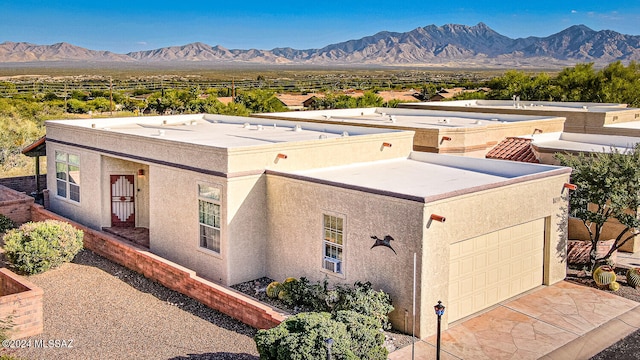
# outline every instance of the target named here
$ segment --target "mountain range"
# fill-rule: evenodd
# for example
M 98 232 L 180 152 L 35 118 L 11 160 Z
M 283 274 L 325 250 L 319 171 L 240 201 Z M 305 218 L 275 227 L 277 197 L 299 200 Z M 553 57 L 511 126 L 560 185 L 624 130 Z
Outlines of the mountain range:
M 590 62 L 604 64 L 619 60 L 623 61 L 640 60 L 640 36 L 623 34 L 609 30 L 595 31 L 583 25 L 575 25 L 557 33 L 546 37 L 509 38 L 496 32 L 483 23 L 473 26 L 450 24 L 441 26 L 431 25 L 401 33 L 384 31 L 359 39 L 329 45 L 319 49 L 298 50 L 291 48 L 275 48 L 271 50 L 247 49 L 227 49 L 218 45 L 214 46 L 198 43 L 120 54 L 107 51 L 96 51 L 65 43 L 49 45 L 37 45 L 21 42 L 5 42 L 0 44 L 0 63 L 82 62 L 95 63 L 132 63 L 153 64 L 172 63 L 284 65 L 289 64 L 328 66 L 333 65 L 408 66 L 463 66 L 470 67 L 493 66 L 561 66 L 572 65 L 578 62 Z

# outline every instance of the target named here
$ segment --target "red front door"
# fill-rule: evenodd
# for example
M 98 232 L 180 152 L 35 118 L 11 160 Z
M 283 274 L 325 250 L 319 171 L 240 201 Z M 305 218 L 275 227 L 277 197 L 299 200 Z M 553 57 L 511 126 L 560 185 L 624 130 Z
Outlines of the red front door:
M 134 186 L 134 175 L 110 175 L 111 195 L 111 219 L 112 227 L 135 227 L 135 205 L 134 201 L 135 197 Z

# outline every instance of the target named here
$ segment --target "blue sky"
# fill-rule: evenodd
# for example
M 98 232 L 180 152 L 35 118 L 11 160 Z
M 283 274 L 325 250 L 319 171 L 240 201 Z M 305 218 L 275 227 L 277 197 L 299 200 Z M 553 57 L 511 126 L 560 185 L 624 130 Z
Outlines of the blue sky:
M 330 44 L 371 35 L 383 30 L 402 32 L 433 24 L 440 26 L 451 23 L 471 25 L 483 22 L 496 31 L 511 38 L 531 36 L 548 36 L 572 25 L 583 24 L 595 30 L 608 29 L 631 35 L 640 35 L 640 0 L 598 1 L 585 0 L 525 1 L 426 1 L 420 2 L 332 0 L 314 2 L 282 0 L 277 2 L 244 0 L 228 1 L 198 1 L 186 0 L 162 1 L 78 0 L 56 1 L 20 0 L 10 1 L 0 0 L 0 41 L 26 42 L 47 45 L 59 42 L 66 42 L 94 50 L 106 50 L 121 53 L 199 42 L 234 49 L 289 47 L 300 49 L 319 48 Z

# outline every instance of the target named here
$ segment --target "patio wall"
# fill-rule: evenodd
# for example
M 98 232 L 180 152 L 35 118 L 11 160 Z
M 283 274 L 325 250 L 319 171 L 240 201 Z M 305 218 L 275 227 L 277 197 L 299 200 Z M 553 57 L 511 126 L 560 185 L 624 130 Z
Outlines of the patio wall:
M 285 314 L 237 291 L 209 281 L 200 277 L 193 271 L 167 260 L 133 244 L 122 241 L 111 235 L 88 228 L 45 209 L 41 205 L 32 204 L 31 209 L 33 221 L 42 221 L 48 219 L 53 219 L 67 222 L 84 232 L 84 247 L 99 255 L 139 273 L 171 289 L 186 295 L 210 307 L 258 329 L 267 329 L 278 325 L 286 318 Z
M 23 277 L 19 276 L 5 268 L 0 268 L 0 319 L 5 320 L 10 319 L 12 326 L 7 335 L 13 339 L 18 339 L 36 335 L 42 333 L 43 329 L 43 290 L 30 282 Z
M 35 199 L 25 194 L 9 188 L 5 186 L 0 185 L 0 213 L 8 217 L 17 224 L 22 224 L 31 220 L 31 206 L 34 202 Z
M 22 193 L 30 194 L 36 191 L 35 175 L 29 175 L 31 176 L 26 176 L 3 178 L 0 178 L 0 185 L 10 188 Z M 40 184 L 41 188 L 46 187 L 46 174 L 40 174 Z

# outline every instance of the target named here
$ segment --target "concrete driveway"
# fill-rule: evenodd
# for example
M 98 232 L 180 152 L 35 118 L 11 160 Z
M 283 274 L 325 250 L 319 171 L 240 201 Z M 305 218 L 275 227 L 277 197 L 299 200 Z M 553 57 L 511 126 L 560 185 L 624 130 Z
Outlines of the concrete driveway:
M 459 321 L 442 333 L 441 344 L 441 359 L 552 359 L 565 360 L 590 358 L 640 327 L 640 303 L 592 288 L 563 281 L 551 286 L 542 286 L 516 298 L 510 299 L 479 315 Z M 431 336 L 415 344 L 415 359 L 435 359 L 436 336 Z M 412 347 L 408 346 L 390 354 L 389 360 L 412 359 Z

